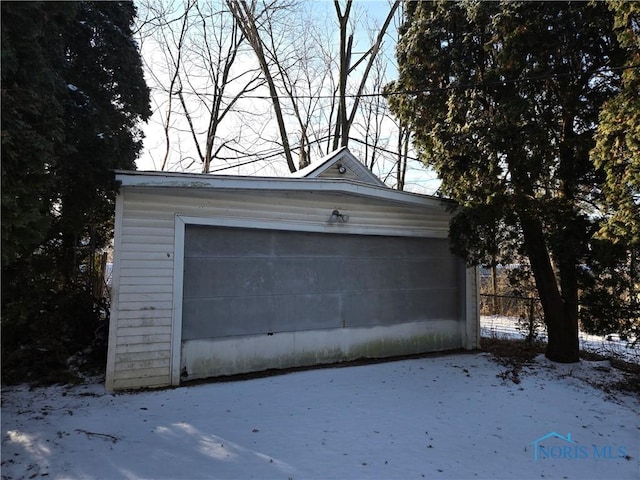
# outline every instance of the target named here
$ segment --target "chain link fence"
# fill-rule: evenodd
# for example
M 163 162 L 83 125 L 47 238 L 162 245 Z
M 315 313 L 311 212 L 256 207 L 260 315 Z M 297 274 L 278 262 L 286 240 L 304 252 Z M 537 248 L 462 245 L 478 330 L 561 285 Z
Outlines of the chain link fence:
M 481 332 L 483 337 L 494 338 L 515 338 L 524 339 L 529 343 L 537 341 L 547 342 L 547 333 L 541 306 L 539 299 L 535 297 L 525 297 L 505 295 L 480 294 Z M 580 349 L 606 357 L 619 359 L 640 364 L 640 344 L 632 345 L 614 335 L 600 336 L 587 334 L 580 330 L 579 339 Z
M 483 326 L 490 336 L 496 336 L 498 332 L 503 333 L 509 329 L 514 329 L 513 333 L 522 335 L 529 344 L 537 340 L 546 340 L 546 329 L 539 299 L 535 297 L 525 297 L 506 295 L 480 294 L 480 311 L 483 318 Z M 512 322 L 515 317 L 516 323 Z

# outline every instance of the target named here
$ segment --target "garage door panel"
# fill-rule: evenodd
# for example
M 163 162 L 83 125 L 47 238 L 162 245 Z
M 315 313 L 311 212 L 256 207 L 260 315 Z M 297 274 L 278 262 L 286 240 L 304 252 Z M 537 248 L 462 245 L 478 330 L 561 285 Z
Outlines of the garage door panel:
M 341 327 L 340 294 L 326 294 L 324 295 L 304 295 L 237 297 L 206 298 L 185 300 L 183 306 L 183 318 L 198 318 L 198 322 L 183 322 L 182 339 L 187 340 L 271 333 Z
M 276 238 L 274 245 L 274 253 L 283 256 L 298 256 L 324 258 L 340 257 L 338 258 L 402 257 L 406 255 L 403 245 L 398 251 L 398 242 L 391 239 L 398 237 L 378 237 L 355 235 L 321 234 L 310 232 L 276 232 Z
M 440 289 L 436 290 L 407 290 L 364 292 L 344 294 L 342 317 L 347 319 L 346 326 L 355 327 L 378 326 L 386 326 L 406 322 L 414 322 L 432 320 L 454 320 L 458 318 L 459 306 L 455 290 L 451 289 Z
M 183 315 L 184 319 L 197 318 L 198 322 L 183 322 L 182 339 L 187 340 L 224 337 L 249 334 L 249 332 L 264 333 L 268 332 L 267 317 L 262 314 L 266 312 L 263 304 L 260 309 L 256 308 L 256 303 L 244 299 L 241 303 L 237 297 L 221 297 L 217 298 L 206 298 L 185 300 L 183 306 Z M 241 321 L 239 320 L 239 314 L 243 315 Z
M 284 257 L 274 261 L 278 263 L 272 266 L 273 292 L 280 295 L 293 294 L 312 294 L 339 293 L 341 289 L 339 282 L 332 274 L 340 265 L 339 259 L 333 258 L 322 258 Z
M 341 292 L 347 290 L 385 290 L 409 285 L 413 288 L 428 288 L 441 285 L 453 285 L 457 278 L 454 266 L 449 262 L 429 258 L 419 259 L 379 259 L 374 262 L 368 259 L 356 258 L 292 258 L 288 257 L 277 259 L 268 257 L 198 258 L 185 258 L 185 269 L 190 273 L 184 277 L 184 299 L 213 296 L 231 296 Z M 354 277 L 358 280 L 355 284 Z
M 403 321 L 412 321 L 406 318 L 406 307 L 402 302 L 398 302 L 399 297 L 403 292 L 386 292 L 376 291 L 374 292 L 355 292 L 345 294 L 343 300 L 343 309 L 342 313 L 346 320 L 346 325 L 350 327 L 363 327 L 368 326 L 391 325 L 398 322 L 398 318 L 403 318 Z M 393 308 L 387 303 L 390 299 L 397 308 Z
M 412 321 L 459 318 L 461 297 L 459 284 L 464 273 L 463 263 L 450 253 L 447 240 L 405 237 L 391 237 L 245 229 L 187 225 L 185 235 L 183 339 L 213 338 L 238 335 L 250 335 L 274 332 L 399 324 Z
M 292 331 L 311 330 L 339 328 L 342 326 L 341 303 L 340 299 L 341 295 L 337 293 L 328 293 L 319 295 L 315 294 L 297 295 L 292 297 L 290 302 L 286 302 L 286 321 L 290 324 L 286 325 L 284 321 L 279 319 L 273 327 L 274 331 Z M 278 318 L 278 312 L 274 316 Z
M 243 252 L 243 256 L 301 256 L 322 258 L 333 257 L 359 257 L 366 258 L 377 257 L 381 258 L 432 257 L 443 257 L 450 256 L 449 246 L 447 240 L 412 237 L 394 237 L 359 235 L 325 234 L 310 232 L 280 231 L 255 229 L 225 228 L 196 225 L 187 225 L 189 233 L 185 239 L 185 254 L 190 257 L 228 257 Z M 212 229 L 218 230 L 216 234 L 211 233 Z M 242 231 L 241 235 L 236 232 Z
M 275 239 L 273 243 L 274 247 L 273 253 L 279 256 L 329 258 L 341 257 L 345 255 L 345 245 L 337 238 L 333 241 L 327 241 L 324 235 L 319 236 L 317 233 L 309 232 L 274 232 Z
M 450 251 L 449 242 L 444 239 L 427 238 L 407 237 L 402 241 L 403 245 L 403 252 L 405 257 L 423 257 L 440 258 L 446 256 L 450 256 Z
M 233 257 L 231 258 L 185 258 L 185 272 L 189 272 L 184 277 L 184 299 L 199 298 L 213 296 L 234 296 L 257 295 L 272 288 L 273 284 L 272 266 L 273 258 L 247 258 Z
M 234 256 L 241 252 L 243 256 L 273 256 L 273 251 L 270 236 L 265 236 L 262 230 L 242 229 L 242 235 L 229 233 L 240 229 L 219 229 L 214 227 L 194 225 L 188 225 L 185 237 L 185 257 L 225 257 Z
M 183 329 L 183 340 L 243 335 L 262 334 L 277 332 L 349 327 L 392 325 L 405 322 L 451 319 L 457 319 L 459 303 L 453 289 L 430 290 L 364 291 L 322 294 L 240 297 L 228 297 L 193 299 L 185 300 L 182 314 L 187 318 L 199 318 L 199 322 L 185 322 Z
M 411 287 L 421 289 L 446 287 L 455 287 L 458 281 L 460 266 L 457 264 L 461 263 L 451 256 L 441 258 L 428 258 L 406 259 L 402 267 L 406 274 L 406 280 Z

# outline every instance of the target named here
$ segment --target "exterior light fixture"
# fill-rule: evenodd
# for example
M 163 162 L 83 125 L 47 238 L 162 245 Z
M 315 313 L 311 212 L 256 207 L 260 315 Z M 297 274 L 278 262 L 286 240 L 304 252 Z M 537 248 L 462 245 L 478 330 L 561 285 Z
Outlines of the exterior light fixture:
M 330 219 L 330 221 L 334 222 L 339 221 L 345 222 L 345 223 L 349 221 L 349 216 L 345 214 L 340 213 L 336 208 L 332 213 Z
M 346 173 L 347 170 L 345 166 L 341 164 L 337 164 L 337 168 L 339 173 L 342 174 Z

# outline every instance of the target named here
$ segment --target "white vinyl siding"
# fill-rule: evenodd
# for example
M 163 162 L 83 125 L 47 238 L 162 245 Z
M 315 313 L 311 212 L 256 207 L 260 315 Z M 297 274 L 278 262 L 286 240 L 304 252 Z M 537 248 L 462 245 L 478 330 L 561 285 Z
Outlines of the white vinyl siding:
M 147 202 L 129 201 L 130 192 L 125 190 L 118 197 L 117 201 L 122 211 L 121 225 L 116 225 L 116 251 L 114 271 L 118 279 L 112 300 L 111 338 L 114 342 L 109 348 L 107 389 L 165 386 L 170 383 L 172 325 L 173 315 L 173 249 L 174 231 L 173 216 L 154 205 Z

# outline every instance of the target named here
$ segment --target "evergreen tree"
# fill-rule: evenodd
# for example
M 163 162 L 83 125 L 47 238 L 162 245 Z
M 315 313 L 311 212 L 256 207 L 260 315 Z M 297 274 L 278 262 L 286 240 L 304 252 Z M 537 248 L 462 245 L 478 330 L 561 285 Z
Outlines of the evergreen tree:
M 48 369 L 64 367 L 68 354 L 87 346 L 93 339 L 95 331 L 105 319 L 104 305 L 92 293 L 93 254 L 107 245 L 111 238 L 115 192 L 113 169 L 134 169 L 143 136 L 136 125 L 150 116 L 149 93 L 144 80 L 140 56 L 131 31 L 136 9 L 131 2 L 2 2 L 2 343 L 3 371 L 20 375 L 37 367 L 45 374 Z
M 50 170 L 66 149 L 64 140 L 65 130 L 63 115 L 63 101 L 65 90 L 59 63 L 64 54 L 64 45 L 61 39 L 62 32 L 74 14 L 74 4 L 52 4 L 45 8 L 41 3 L 29 2 L 2 2 L 2 98 L 2 253 L 2 264 L 4 268 L 31 254 L 44 240 L 51 222 L 50 210 L 51 206 L 50 192 L 53 187 L 54 180 Z
M 442 180 L 442 193 L 460 203 L 460 211 L 452 223 L 450 234 L 457 251 L 464 254 L 471 263 L 492 263 L 500 252 L 495 238 L 505 239 L 528 258 L 543 309 L 548 332 L 547 358 L 561 362 L 579 361 L 578 328 L 578 302 L 582 269 L 589 255 L 590 239 L 598 226 L 590 206 L 597 201 L 602 178 L 589 158 L 601 105 L 619 91 L 624 54 L 613 31 L 613 17 L 605 3 L 541 2 L 484 2 L 464 1 L 460 2 L 409 2 L 398 46 L 399 79 L 387 88 L 391 110 L 410 126 L 424 161 L 436 168 Z
M 595 165 L 604 171 L 605 177 L 603 188 L 605 219 L 593 245 L 594 259 L 590 281 L 585 287 L 582 323 L 586 330 L 594 333 L 618 331 L 624 338 L 640 340 L 640 3 L 616 0 L 608 2 L 610 10 L 614 13 L 616 35 L 626 54 L 625 68 L 622 74 L 622 89 L 605 103 L 600 114 L 595 147 L 591 153 Z
M 140 119 L 145 119 L 150 115 L 148 90 L 144 80 L 140 56 L 131 31 L 135 14 L 134 5 L 128 2 L 83 2 L 78 4 L 77 13 L 73 25 L 65 34 L 67 53 L 64 68 L 64 78 L 68 92 L 65 104 L 66 143 L 73 146 L 73 150 L 60 161 L 52 173 L 58 180 L 55 200 L 59 207 L 60 214 L 56 219 L 51 241 L 60 240 L 60 266 L 66 279 L 71 281 L 78 270 L 78 259 L 85 258 L 84 250 L 104 247 L 111 238 L 115 187 L 113 169 L 135 169 L 135 161 L 142 146 L 142 135 L 137 126 Z
M 602 232 L 603 236 L 623 241 L 628 244 L 640 247 L 640 3 L 625 1 L 612 1 L 609 5 L 615 16 L 615 31 L 620 42 L 626 53 L 625 69 L 622 74 L 622 89 L 617 95 L 606 102 L 601 112 L 596 137 L 596 145 L 592 152 L 593 159 L 597 166 L 603 169 L 606 175 L 604 186 L 604 190 L 610 214 Z

